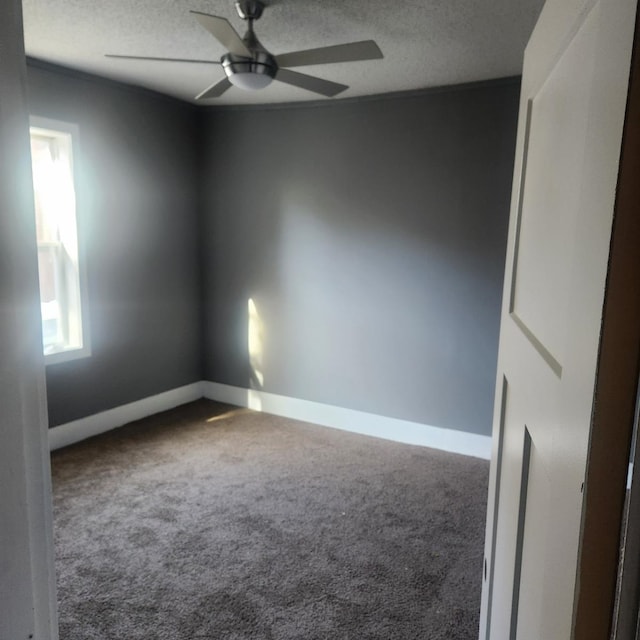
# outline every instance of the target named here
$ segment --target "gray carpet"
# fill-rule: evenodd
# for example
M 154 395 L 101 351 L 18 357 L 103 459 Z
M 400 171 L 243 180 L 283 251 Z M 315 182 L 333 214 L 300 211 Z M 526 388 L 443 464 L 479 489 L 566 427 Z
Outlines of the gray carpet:
M 346 433 L 201 400 L 52 453 L 60 628 L 61 640 L 150 640 L 241 639 L 476 640 L 478 624 L 488 470 L 486 461 Z

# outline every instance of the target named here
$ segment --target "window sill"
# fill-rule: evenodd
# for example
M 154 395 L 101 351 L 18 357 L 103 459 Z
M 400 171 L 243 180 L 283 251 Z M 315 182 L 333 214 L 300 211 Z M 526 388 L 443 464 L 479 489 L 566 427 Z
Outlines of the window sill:
M 91 355 L 91 351 L 89 347 L 85 347 L 77 349 L 70 349 L 49 354 L 45 354 L 44 358 L 45 360 L 45 366 L 67 362 L 88 357 Z

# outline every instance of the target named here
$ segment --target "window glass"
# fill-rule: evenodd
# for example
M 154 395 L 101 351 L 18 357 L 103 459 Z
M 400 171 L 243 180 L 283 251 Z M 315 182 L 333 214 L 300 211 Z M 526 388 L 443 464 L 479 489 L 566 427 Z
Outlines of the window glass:
M 47 362 L 60 361 L 88 355 L 89 351 L 87 327 L 83 302 L 83 279 L 79 251 L 73 157 L 73 141 L 75 126 L 32 118 L 32 125 L 30 130 L 40 288 L 43 346 Z

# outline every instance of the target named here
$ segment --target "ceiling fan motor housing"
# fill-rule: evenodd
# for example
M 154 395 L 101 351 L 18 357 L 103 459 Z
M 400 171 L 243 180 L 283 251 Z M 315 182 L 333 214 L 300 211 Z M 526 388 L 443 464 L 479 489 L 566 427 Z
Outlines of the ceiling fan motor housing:
M 221 60 L 223 68 L 230 82 L 242 89 L 255 90 L 268 86 L 275 77 L 278 70 L 277 64 L 273 56 L 265 51 L 254 51 L 251 59 L 230 53 L 224 55 Z

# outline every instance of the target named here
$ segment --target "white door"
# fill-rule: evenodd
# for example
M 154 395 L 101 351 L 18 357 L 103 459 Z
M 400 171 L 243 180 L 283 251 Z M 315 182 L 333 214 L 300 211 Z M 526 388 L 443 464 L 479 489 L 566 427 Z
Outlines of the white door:
M 635 22 L 636 0 L 548 0 L 527 48 L 525 56 L 504 291 L 494 418 L 494 444 L 490 480 L 480 638 L 488 640 L 569 640 L 571 636 L 585 474 L 606 275 Z

